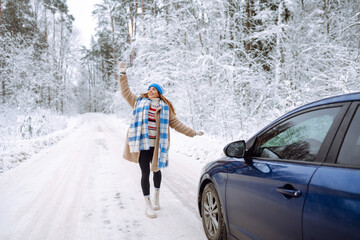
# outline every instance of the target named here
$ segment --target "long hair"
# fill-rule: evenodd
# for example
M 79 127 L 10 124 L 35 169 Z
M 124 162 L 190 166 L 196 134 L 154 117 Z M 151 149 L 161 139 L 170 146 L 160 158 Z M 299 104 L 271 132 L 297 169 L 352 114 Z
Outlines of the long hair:
M 175 110 L 171 102 L 167 99 L 161 94 L 159 92 L 159 95 L 160 99 L 164 101 L 168 106 L 171 112 L 175 115 L 176 115 Z M 142 96 L 140 97 L 149 98 L 148 95 L 148 93 L 144 93 L 140 94 Z

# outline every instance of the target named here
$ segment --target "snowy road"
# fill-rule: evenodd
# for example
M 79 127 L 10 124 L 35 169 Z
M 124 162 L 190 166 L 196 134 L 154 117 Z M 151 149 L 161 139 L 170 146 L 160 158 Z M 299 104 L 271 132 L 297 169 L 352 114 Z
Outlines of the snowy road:
M 156 219 L 148 219 L 144 213 L 144 202 L 140 186 L 140 170 L 138 165 L 122 159 L 122 151 L 127 127 L 113 117 L 102 115 L 91 115 L 83 119 L 80 127 L 57 144 L 41 152 L 16 168 L 4 173 L 0 177 L 0 239 L 40 239 L 64 240 L 79 239 L 155 239 L 205 239 L 200 218 L 196 206 L 196 194 L 201 164 L 176 152 L 171 152 L 169 168 L 163 170 L 163 179 L 160 198 L 161 208 Z

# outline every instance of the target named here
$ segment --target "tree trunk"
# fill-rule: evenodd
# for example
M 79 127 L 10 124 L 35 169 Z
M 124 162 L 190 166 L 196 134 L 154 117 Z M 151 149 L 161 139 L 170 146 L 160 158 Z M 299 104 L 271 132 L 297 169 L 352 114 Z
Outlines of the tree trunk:
M 0 67 L 2 74 L 0 76 L 2 80 L 1 89 L 2 101 L 3 105 L 6 101 L 6 77 L 5 77 L 6 75 L 4 67 L 5 67 L 5 62 L 4 57 L 5 56 L 1 55 L 0 62 Z M 1 21 L 1 4 L 1 0 L 0 1 L 0 21 Z M 5 44 L 1 44 L 3 45 L 1 46 L 3 49 L 5 54 Z M 0 23 L 0 30 L 2 26 L 1 27 L 1 22 Z
M 131 45 L 135 40 L 136 33 L 137 27 L 137 12 L 138 4 L 136 1 L 134 9 L 130 3 L 130 18 L 131 28 L 131 32 L 132 33 L 128 33 L 129 37 L 129 45 Z M 134 58 L 135 58 L 136 54 L 135 49 L 133 48 L 130 55 L 130 66 L 132 66 Z M 132 47 L 134 46 L 129 46 Z M 142 3 L 143 4 L 143 0 Z M 141 6 L 143 7 L 143 5 Z M 130 32 L 130 28 L 129 31 Z
M 48 94 L 47 99 L 48 107 L 50 107 L 51 103 L 51 88 L 49 87 L 46 89 L 48 90 Z
M 355 59 L 356 62 L 359 58 L 360 54 L 360 38 L 358 41 L 358 53 L 356 58 Z
M 42 103 L 43 101 L 44 106 L 50 107 L 51 98 L 50 97 L 50 87 L 47 87 L 48 95 L 46 95 L 46 88 L 45 86 L 41 86 L 41 87 L 43 94 L 41 98 Z M 46 46 L 48 46 L 48 34 L 47 17 L 47 9 L 45 5 L 45 4 L 43 5 L 44 9 L 44 35 Z M 49 64 L 49 52 L 47 48 L 46 50 L 45 61 L 48 66 Z M 47 81 L 49 81 L 48 79 Z
M 114 74 L 115 82 L 114 80 L 115 86 L 116 88 L 117 81 L 118 79 L 117 68 L 118 70 L 117 65 L 117 57 L 116 48 L 117 50 L 115 35 L 115 26 L 114 19 L 115 18 L 111 17 L 112 31 L 112 39 L 113 51 L 114 67 Z M 114 89 L 116 89 L 115 87 Z
M 64 25 L 64 20 L 63 16 L 61 16 L 60 25 L 60 40 L 59 59 L 59 81 L 60 83 L 58 87 L 60 90 L 60 109 L 61 113 L 64 113 L 64 92 L 65 88 L 64 73 L 64 69 L 63 65 L 64 59 L 64 35 L 64 29 L 63 31 Z
M 135 5 L 134 20 L 134 36 L 136 36 L 137 28 L 137 14 L 138 4 L 136 1 Z M 134 47 L 133 46 L 132 53 L 132 59 L 135 59 L 136 56 L 136 52 Z M 144 3 L 142 0 L 142 3 L 143 19 L 144 21 Z M 133 41 L 134 43 L 135 39 L 133 36 L 132 43 Z M 144 29 L 145 31 L 145 26 Z
M 44 10 L 45 14 L 43 15 L 45 15 L 44 19 L 45 23 L 44 25 L 45 29 L 45 34 L 44 32 L 45 37 L 45 41 L 47 45 L 48 36 L 47 21 L 47 11 L 45 6 L 44 5 Z
M 229 5 L 228 3 L 229 9 L 229 33 L 230 39 L 229 48 L 232 49 L 234 48 L 234 34 L 235 30 L 234 25 L 235 27 L 234 20 L 234 16 L 235 10 L 234 12 L 235 7 L 233 1 L 234 0 L 229 0 Z
M 284 60 L 283 61 L 282 42 L 281 40 L 282 36 L 282 29 L 278 29 L 276 36 L 276 43 L 275 50 L 276 54 L 275 65 L 275 78 L 273 84 L 274 84 L 273 93 L 276 98 L 278 95 L 278 86 L 280 86 L 281 77 L 282 73 L 282 64 Z M 283 1 L 281 0 L 279 4 L 278 11 L 278 16 L 277 27 L 279 27 L 282 25 L 282 21 L 283 5 Z
M 130 48 L 133 41 L 134 33 L 134 26 L 135 16 L 137 9 L 136 10 L 137 2 L 135 5 L 135 10 L 131 7 L 131 3 L 130 6 L 130 18 L 131 28 L 131 32 L 129 31 L 130 32 L 129 35 L 129 42 Z M 133 62 L 133 56 L 134 55 L 130 54 L 130 66 L 132 66 Z
M 134 23 L 134 36 L 136 36 L 137 28 L 137 12 L 138 4 L 136 1 L 135 5 L 134 20 L 135 18 Z M 135 40 L 134 38 L 133 41 Z
M 143 22 L 144 22 L 145 12 L 145 8 L 144 1 L 142 0 L 141 2 L 142 14 L 142 18 Z M 146 29 L 145 24 L 143 24 L 143 31 L 144 33 Z
M 167 26 L 169 22 L 168 18 L 169 12 L 169 4 L 166 4 L 166 22 Z
M 324 3 L 323 8 L 324 14 L 326 25 L 326 30 L 327 36 L 329 36 L 330 30 L 330 24 L 328 12 L 328 6 L 327 1 L 329 0 L 323 0 Z
M 91 85 L 92 73 L 91 69 L 91 65 L 90 64 L 92 63 L 88 63 L 88 75 L 89 73 L 88 82 L 88 92 L 89 96 L 88 96 L 89 98 L 88 99 L 89 103 L 88 108 L 89 106 L 88 111 L 91 112 L 92 110 L 92 100 L 91 87 L 92 89 Z
M 2 82 L 2 103 L 4 104 L 6 101 L 6 97 L 5 99 L 6 95 L 6 87 L 5 80 L 3 77 Z
M 105 70 L 105 66 L 104 55 L 101 51 L 101 68 L 102 82 L 105 82 L 105 74 L 106 76 Z
M 55 47 L 56 43 L 55 45 L 56 35 L 56 31 L 55 33 L 56 29 L 56 24 L 55 15 L 55 11 L 53 14 L 53 48 L 56 49 Z
M 2 1 L 0 0 L 0 28 L 2 24 L 2 20 L 1 22 L 2 18 L 1 14 L 2 12 Z
M 53 91 L 54 95 L 53 98 L 55 106 L 57 113 L 59 110 L 59 99 L 58 88 L 59 76 L 57 63 L 56 54 L 53 54 L 52 58 L 53 62 L 52 64 L 53 66 L 53 74 L 55 83 L 53 89 L 55 90 Z M 56 11 L 52 12 L 53 22 L 53 44 L 52 48 L 55 49 L 56 49 L 56 21 L 55 12 Z
M 246 37 L 249 37 L 250 33 L 251 24 L 252 8 L 252 0 L 247 0 L 246 9 L 247 14 L 246 19 L 246 27 L 245 29 Z M 246 39 L 245 44 L 246 53 L 250 53 L 249 52 L 251 48 L 251 43 L 248 39 L 247 41 Z

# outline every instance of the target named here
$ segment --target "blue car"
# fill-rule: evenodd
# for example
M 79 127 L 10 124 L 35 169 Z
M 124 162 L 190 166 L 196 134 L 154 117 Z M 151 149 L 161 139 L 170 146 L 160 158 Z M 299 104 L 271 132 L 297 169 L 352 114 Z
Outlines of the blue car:
M 229 144 L 224 148 L 224 157 L 205 166 L 201 175 L 198 190 L 198 205 L 207 239 L 246 239 L 295 240 L 326 239 L 343 240 L 360 239 L 360 92 L 328 98 L 314 102 L 298 108 L 282 116 L 267 126 L 247 141 L 236 141 Z

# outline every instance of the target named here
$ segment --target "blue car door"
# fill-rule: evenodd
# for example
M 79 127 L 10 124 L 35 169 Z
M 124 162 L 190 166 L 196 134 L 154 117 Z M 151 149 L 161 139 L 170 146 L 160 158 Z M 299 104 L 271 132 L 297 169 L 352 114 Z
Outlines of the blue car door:
M 351 240 L 360 239 L 360 108 L 358 103 L 354 103 L 351 107 L 355 111 L 350 111 L 345 119 L 343 124 L 339 131 L 326 161 L 325 166 L 321 166 L 316 172 L 311 180 L 305 205 L 303 222 L 304 240 L 317 239 L 324 239 L 333 240 L 342 239 Z
M 302 240 L 302 214 L 307 192 L 308 185 L 313 175 L 319 167 L 323 157 L 322 152 L 329 147 L 329 138 L 334 135 L 344 112 L 344 106 L 340 105 L 317 108 L 297 113 L 270 127 L 259 134 L 250 153 L 251 163 L 245 168 L 243 161 L 239 160 L 233 163 L 240 165 L 232 173 L 228 173 L 228 178 L 226 186 L 226 208 L 228 224 L 230 234 L 239 239 L 275 239 L 280 240 L 285 239 Z
M 227 209 L 230 230 L 231 234 L 239 239 L 247 239 L 246 237 L 253 239 L 275 239 L 279 240 L 284 239 L 302 239 L 301 227 L 302 213 L 302 208 L 306 197 L 307 185 L 312 175 L 318 166 L 314 165 L 309 166 L 298 164 L 268 161 L 254 160 L 253 166 L 246 168 L 242 168 L 239 172 L 229 173 L 226 191 Z

